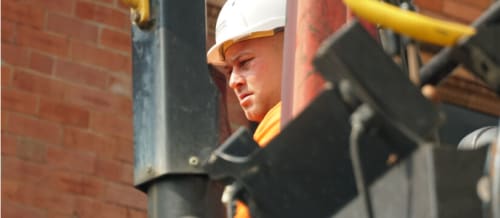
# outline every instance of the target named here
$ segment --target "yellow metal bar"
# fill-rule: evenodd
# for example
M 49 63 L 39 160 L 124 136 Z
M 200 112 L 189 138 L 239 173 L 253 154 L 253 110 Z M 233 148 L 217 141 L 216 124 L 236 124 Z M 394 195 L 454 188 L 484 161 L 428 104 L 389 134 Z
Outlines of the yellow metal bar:
M 373 0 L 344 0 L 344 3 L 358 16 L 370 22 L 375 23 L 418 40 L 444 46 L 448 46 L 456 44 L 461 38 L 467 37 L 475 34 L 476 32 L 475 28 L 457 23 L 445 21 L 429 17 L 413 12 L 401 9 L 390 4 Z
M 126 5 L 131 8 L 131 14 L 132 12 L 134 22 L 138 23 L 139 24 L 144 24 L 150 20 L 150 5 L 149 0 L 122 0 L 122 2 Z

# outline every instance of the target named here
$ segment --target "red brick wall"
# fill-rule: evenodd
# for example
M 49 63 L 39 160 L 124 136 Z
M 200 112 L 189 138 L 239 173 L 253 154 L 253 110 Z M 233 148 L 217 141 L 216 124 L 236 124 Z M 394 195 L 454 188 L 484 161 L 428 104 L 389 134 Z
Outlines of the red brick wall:
M 1 73 L 2 125 L 1 149 L 2 169 L 2 217 L 11 218 L 47 218 L 51 217 L 84 218 L 104 217 L 109 218 L 146 218 L 146 196 L 132 186 L 133 171 L 132 110 L 131 88 L 130 27 L 128 9 L 119 5 L 118 0 L 35 0 L 13 1 L 2 1 L 2 64 Z

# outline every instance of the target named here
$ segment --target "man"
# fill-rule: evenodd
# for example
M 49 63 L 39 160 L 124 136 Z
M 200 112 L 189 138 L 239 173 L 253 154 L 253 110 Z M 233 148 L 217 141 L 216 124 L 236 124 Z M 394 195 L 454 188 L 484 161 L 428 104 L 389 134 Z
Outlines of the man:
M 260 146 L 264 146 L 280 131 L 281 97 L 281 83 L 283 40 L 283 29 L 285 25 L 286 0 L 229 0 L 223 6 L 217 20 L 216 29 L 216 44 L 210 48 L 207 54 L 209 64 L 225 67 L 229 87 L 234 91 L 247 119 L 256 122 L 260 123 L 254 134 L 254 138 Z M 234 218 L 241 218 L 250 217 L 247 207 L 238 201 Z
M 208 52 L 207 57 L 210 64 L 226 67 L 227 71 L 228 85 L 235 93 L 247 119 L 256 122 L 260 122 L 254 136 L 255 140 L 262 146 L 266 144 L 279 132 L 281 104 L 280 105 L 283 40 L 283 29 L 285 25 L 286 0 L 259 0 L 255 1 L 235 0 L 229 0 L 224 5 L 217 20 L 216 31 L 216 43 Z

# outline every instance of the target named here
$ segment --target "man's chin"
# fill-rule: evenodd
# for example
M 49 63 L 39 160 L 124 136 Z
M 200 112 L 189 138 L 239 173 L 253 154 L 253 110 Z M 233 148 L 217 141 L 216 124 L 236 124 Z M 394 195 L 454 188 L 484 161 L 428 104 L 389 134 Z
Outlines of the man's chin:
M 264 117 L 265 114 L 259 113 L 255 112 L 257 111 L 250 110 L 246 109 L 248 110 L 244 110 L 245 115 L 248 120 L 254 122 L 261 122 Z

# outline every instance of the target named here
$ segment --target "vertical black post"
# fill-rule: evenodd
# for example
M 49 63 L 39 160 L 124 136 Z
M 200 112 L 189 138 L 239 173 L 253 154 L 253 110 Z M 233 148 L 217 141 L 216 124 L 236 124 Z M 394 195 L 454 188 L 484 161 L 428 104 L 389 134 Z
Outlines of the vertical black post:
M 219 138 L 218 125 L 218 102 L 219 96 L 216 86 L 210 78 L 206 62 L 205 47 L 205 1 L 163 0 L 151 0 L 151 19 L 148 25 L 141 27 L 132 25 L 133 69 L 134 131 L 135 157 L 134 180 L 135 185 L 148 194 L 149 218 L 208 217 L 224 217 L 224 210 L 220 202 L 221 187 L 210 182 L 200 163 L 206 159 L 217 143 Z

